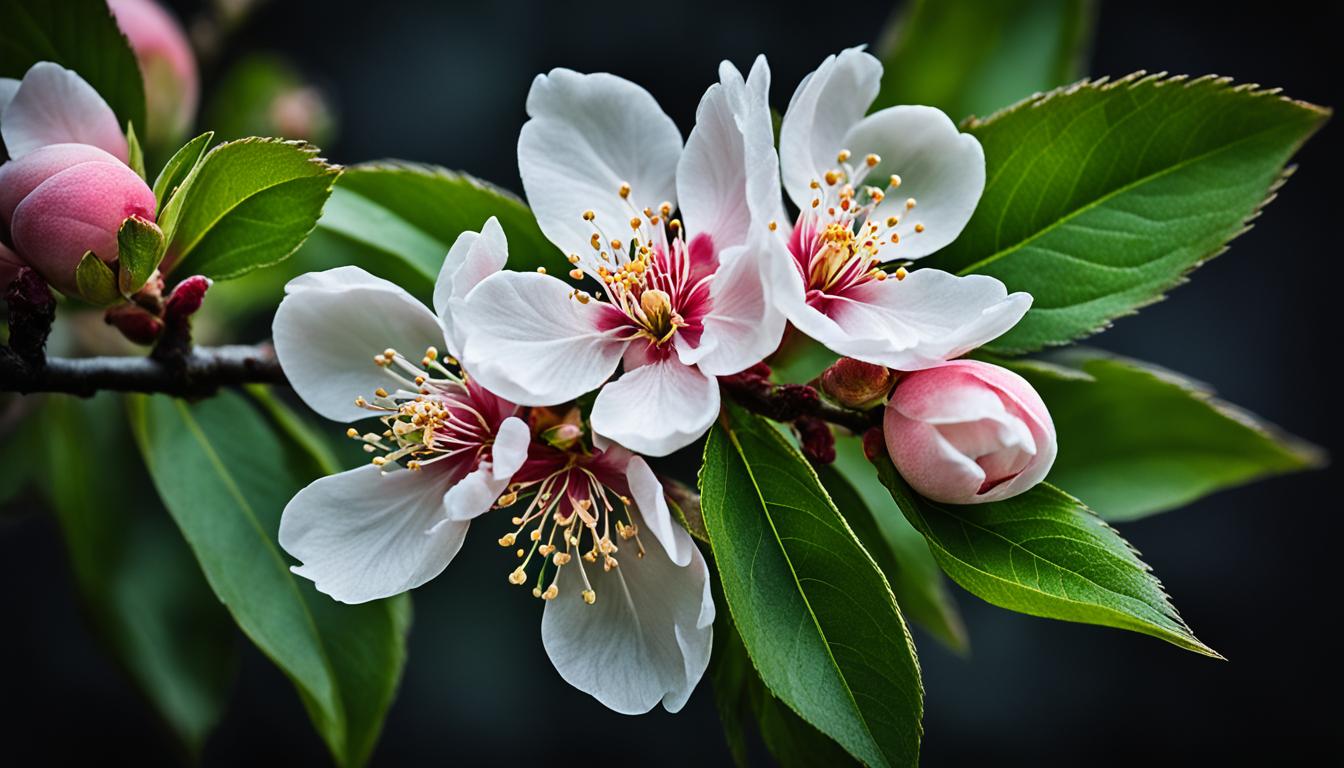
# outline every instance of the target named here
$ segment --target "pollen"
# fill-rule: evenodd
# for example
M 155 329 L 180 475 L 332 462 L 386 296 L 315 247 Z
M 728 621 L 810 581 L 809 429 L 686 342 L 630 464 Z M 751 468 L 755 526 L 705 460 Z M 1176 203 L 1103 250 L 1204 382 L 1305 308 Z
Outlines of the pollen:
M 846 162 L 850 159 L 851 155 L 850 150 L 846 149 L 842 149 L 837 155 L 837 162 L 842 164 Z
M 621 182 L 618 189 L 619 194 L 622 199 L 626 199 L 630 196 L 631 189 L 630 185 L 626 182 Z
M 586 221 L 590 222 L 594 220 L 596 215 L 595 211 L 590 209 L 583 212 L 582 217 Z
M 638 231 L 642 225 L 642 220 L 638 217 L 632 217 L 629 222 L 630 226 L 633 231 Z
M 905 200 L 905 206 L 907 210 L 913 209 L 916 205 L 916 200 L 912 197 Z
M 891 174 L 889 178 L 889 186 L 894 189 L 900 187 L 902 181 L 901 177 L 897 174 Z
M 925 231 L 925 226 L 921 223 L 917 223 L 914 227 L 914 232 L 921 233 Z
M 828 186 L 834 186 L 839 180 L 839 175 L 834 171 L 827 171 L 824 176 L 824 180 Z
M 880 156 L 876 154 L 871 153 L 865 156 L 865 164 L 870 168 L 876 167 L 881 162 Z

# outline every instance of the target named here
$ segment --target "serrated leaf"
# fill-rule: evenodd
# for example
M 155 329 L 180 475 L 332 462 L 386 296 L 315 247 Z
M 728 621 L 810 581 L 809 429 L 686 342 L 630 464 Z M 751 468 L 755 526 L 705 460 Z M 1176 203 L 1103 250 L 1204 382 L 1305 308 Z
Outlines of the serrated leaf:
M 965 274 L 980 273 L 1000 278 L 1010 290 L 1031 292 L 1035 300 L 1030 311 L 1015 328 L 989 345 L 992 350 L 1009 355 L 1069 342 L 1104 328 L 1111 321 L 1159 299 L 1202 262 L 1219 254 L 1259 211 L 1282 182 L 1284 164 L 1329 115 L 1327 110 L 1251 86 L 1234 86 L 1227 79 L 1144 76 L 1140 73 L 1114 82 L 1093 81 L 1035 97 L 967 127 L 985 147 L 987 186 L 969 225 L 952 245 L 920 264 Z
M 105 0 L 69 0 L 38 2 L 31 0 L 0 0 L 0 77 L 21 78 L 34 63 L 50 61 L 75 71 L 92 86 L 109 105 L 118 118 L 118 125 L 146 126 L 144 85 L 135 55 L 108 8 Z
M 716 618 L 714 633 L 715 650 L 709 671 L 714 687 L 715 699 L 731 754 L 739 767 L 745 768 L 750 764 L 746 734 L 748 721 L 754 719 L 758 733 L 777 763 L 784 768 L 835 767 L 858 764 L 840 746 L 801 718 L 771 694 L 753 667 L 740 636 L 727 615 L 721 614 Z M 721 602 L 721 594 L 715 597 Z
M 170 158 L 156 178 L 153 187 L 156 203 L 156 211 L 164 212 L 166 203 L 196 167 L 204 156 L 214 136 L 214 131 L 207 131 L 188 142 L 183 146 Z
M 109 266 L 90 250 L 84 254 L 76 269 L 76 287 L 81 298 L 88 302 L 97 306 L 106 306 L 121 300 L 117 277 Z
M 818 470 L 818 474 L 839 510 L 884 573 L 904 616 L 932 634 L 951 649 L 964 653 L 970 646 L 964 623 L 943 574 L 923 537 L 903 516 L 864 455 L 860 437 L 836 436 L 836 463 Z
M 196 556 L 213 591 L 226 606 L 243 632 L 294 682 L 312 720 L 339 765 L 364 764 L 374 746 L 403 668 L 411 605 L 407 596 L 357 605 L 342 605 L 316 591 L 311 583 L 292 574 L 276 540 L 281 511 L 293 494 L 312 478 L 310 457 L 301 456 L 300 447 L 276 435 L 264 420 L 241 396 L 228 392 L 194 405 L 162 396 L 133 396 L 127 399 L 132 428 L 158 492 Z
M 922 731 L 922 686 L 913 644 L 885 578 L 846 524 L 805 459 L 767 422 L 731 405 L 728 420 L 711 430 L 700 475 L 702 510 L 726 602 L 755 667 L 774 695 L 861 761 L 875 766 L 906 765 L 917 762 Z
M 885 455 L 874 461 L 879 477 L 909 520 L 926 538 L 941 567 L 957 584 L 991 604 L 1030 615 L 1126 629 L 1156 637 L 1191 651 L 1216 658 L 1223 657 L 1196 638 L 1174 608 L 1158 580 L 1124 539 L 1080 502 L 1046 482 L 1021 495 L 998 502 L 964 506 L 944 504 L 920 497 L 907 485 Z
M 1079 350 L 1054 358 L 1056 365 L 1022 361 L 1004 363 L 1027 379 L 1046 401 L 1057 431 L 1060 449 L 1048 480 L 1081 499 L 1108 521 L 1130 520 L 1177 507 L 1213 492 L 1267 477 L 1322 466 L 1323 452 L 1232 405 L 1217 400 L 1208 388 L 1171 372 L 1092 350 Z
M 59 396 L 48 397 L 38 418 L 46 455 L 32 467 L 61 528 L 80 601 L 94 632 L 191 755 L 198 756 L 203 744 L 224 713 L 237 665 L 236 635 L 227 612 L 213 596 L 191 554 L 155 497 L 143 491 L 148 484 L 121 411 L 120 398 L 108 392 L 88 400 Z
M 166 244 L 162 231 L 152 222 L 133 214 L 123 221 L 118 233 L 118 289 L 123 294 L 129 296 L 140 290 L 158 266 L 163 256 Z
M 158 220 L 170 241 L 165 267 L 184 274 L 199 274 L 222 280 L 283 261 L 302 244 L 315 225 L 341 169 L 317 157 L 317 149 L 304 143 L 269 139 L 245 139 L 216 146 L 194 168 L 168 202 Z
M 894 18 L 878 49 L 887 74 L 872 110 L 903 104 L 935 105 L 956 120 L 974 114 L 984 115 L 1033 94 L 1076 81 L 1084 75 L 1084 58 L 1095 28 L 1095 3 L 1090 0 L 998 0 L 988 3 L 975 0 L 913 0 Z

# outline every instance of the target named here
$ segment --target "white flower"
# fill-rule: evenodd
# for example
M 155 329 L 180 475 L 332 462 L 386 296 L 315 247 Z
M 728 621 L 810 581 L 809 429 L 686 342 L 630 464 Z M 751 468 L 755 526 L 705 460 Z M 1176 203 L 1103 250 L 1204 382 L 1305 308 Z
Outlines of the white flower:
M 780 128 L 780 157 L 784 188 L 801 213 L 785 244 L 776 239 L 771 266 L 773 296 L 796 327 L 841 355 L 901 370 L 923 369 L 964 353 L 1000 335 L 1019 321 L 1032 303 L 1029 293 L 1008 293 L 999 280 L 981 275 L 959 277 L 935 269 L 885 271 L 884 264 L 918 259 L 950 244 L 968 223 L 986 183 L 983 151 L 975 137 L 963 133 L 937 108 L 899 105 L 864 116 L 879 90 L 882 63 L 858 48 L 829 57 L 797 87 Z
M 521 558 L 507 580 L 521 586 L 535 567 L 533 594 L 546 600 L 542 626 L 544 647 L 562 677 L 621 713 L 642 713 L 661 702 L 670 712 L 680 709 L 708 666 L 714 614 L 706 562 L 688 535 L 671 517 L 661 485 L 643 459 L 616 445 L 604 451 L 585 446 L 575 411 L 559 441 L 545 411 L 528 415 L 454 366 L 463 341 L 454 318 L 465 296 L 484 276 L 500 270 L 508 255 L 503 232 L 492 217 L 479 233 L 464 233 L 449 252 L 434 292 L 435 315 L 399 287 L 351 266 L 305 275 L 289 283 L 273 327 L 277 356 L 294 389 L 309 406 L 326 417 L 349 422 L 376 415 L 382 423 L 372 431 L 348 430 L 374 456 L 372 464 L 315 481 L 296 495 L 282 513 L 279 543 L 302 563 L 292 569 L 340 602 L 357 603 L 394 595 L 420 585 L 441 573 L 459 550 L 472 520 L 493 508 L 523 505 L 499 543 Z M 443 344 L 450 356 L 441 357 L 434 343 Z M 409 358 L 400 350 L 425 350 Z
M 593 279 L 597 287 L 589 293 L 546 274 L 504 272 L 485 280 L 466 298 L 467 364 L 487 387 L 525 406 L 563 403 L 601 386 L 623 360 L 625 373 L 600 391 L 592 411 L 592 426 L 598 434 L 646 455 L 664 455 L 689 444 L 707 430 L 720 410 L 716 377 L 741 372 L 775 350 L 783 333 L 784 317 L 769 301 L 762 277 L 770 241 L 767 223 L 775 211 L 757 201 L 778 200 L 778 172 L 767 99 L 770 71 L 761 57 L 745 81 L 729 62 L 720 66 L 720 80 L 702 97 L 695 126 L 684 148 L 678 129 L 643 88 L 609 74 L 581 74 L 559 68 L 534 80 L 526 106 L 531 119 L 522 128 L 518 148 L 520 171 L 529 202 L 545 235 L 570 256 L 573 280 Z M 678 205 L 683 219 L 671 218 Z

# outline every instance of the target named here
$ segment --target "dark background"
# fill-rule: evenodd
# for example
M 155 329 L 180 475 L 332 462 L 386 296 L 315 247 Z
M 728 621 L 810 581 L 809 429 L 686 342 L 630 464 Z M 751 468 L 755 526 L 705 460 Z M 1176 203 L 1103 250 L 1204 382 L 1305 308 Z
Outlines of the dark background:
M 1136 634 L 1034 619 L 999 610 L 959 592 L 974 647 L 968 659 L 951 655 L 926 635 L 918 636 L 927 691 L 925 764 L 1089 764 L 1131 761 L 1205 764 L 1272 756 L 1284 763 L 1333 746 L 1340 713 L 1335 647 L 1339 472 L 1332 469 L 1222 493 L 1181 510 L 1123 526 L 1197 633 L 1231 660 L 1218 663 Z M 644 6 L 593 1 L 585 3 L 275 2 L 250 20 L 230 50 L 282 50 L 329 91 L 340 112 L 340 136 L 325 152 L 338 163 L 392 156 L 438 163 L 518 188 L 514 145 L 531 77 L 554 66 L 613 71 L 647 87 L 686 133 L 698 99 L 724 57 L 746 69 L 757 52 L 767 53 L 774 73 L 773 102 L 782 109 L 795 84 L 827 54 L 874 39 L 891 6 L 882 2 L 821 3 L 802 9 L 714 0 Z M 707 679 L 680 715 L 616 716 L 559 680 L 539 643 L 539 607 L 506 584 L 494 542 L 476 536 L 445 575 L 418 591 L 409 662 L 374 765 L 599 761 L 620 764 L 728 764 Z M 1155 362 L 1216 385 L 1222 395 L 1340 456 L 1338 388 L 1330 380 L 1338 344 L 1339 183 L 1343 176 L 1336 125 L 1330 124 L 1297 157 L 1302 167 L 1249 233 L 1170 297 L 1094 340 L 1104 348 Z M 50 764 L 89 758 L 142 765 L 176 762 L 170 739 L 90 636 L 79 614 L 56 525 L 43 514 L 0 520 L 0 593 L 6 602 L 0 644 L 0 762 Z M 1340 4 L 1279 2 L 1249 13 L 1227 4 L 1199 7 L 1170 2 L 1104 2 L 1090 72 L 1118 76 L 1142 68 L 1197 75 L 1211 72 L 1282 88 L 1296 98 L 1339 107 Z M 242 641 L 245 656 L 229 712 L 206 748 L 206 764 L 322 764 L 328 760 L 292 689 L 278 671 Z

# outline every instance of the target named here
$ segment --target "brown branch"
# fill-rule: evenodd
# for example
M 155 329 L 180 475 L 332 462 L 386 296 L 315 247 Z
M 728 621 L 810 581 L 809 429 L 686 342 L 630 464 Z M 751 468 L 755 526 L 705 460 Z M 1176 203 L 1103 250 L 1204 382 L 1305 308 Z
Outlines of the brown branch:
M 222 387 L 253 383 L 288 384 L 270 345 L 248 346 L 196 347 L 180 358 L 129 357 L 47 358 L 43 365 L 32 365 L 7 350 L 0 349 L 0 392 L 34 393 L 39 392 L 61 393 L 87 397 L 101 390 L 165 394 L 189 398 L 209 397 Z M 880 423 L 880 411 L 863 412 L 839 407 L 821 398 L 812 386 L 793 384 L 774 385 L 761 376 L 750 372 L 720 379 L 723 394 L 746 409 L 780 422 L 794 422 L 800 419 L 819 419 L 860 434 Z

